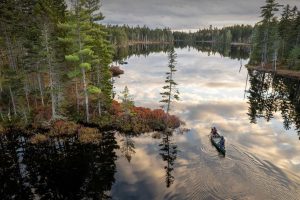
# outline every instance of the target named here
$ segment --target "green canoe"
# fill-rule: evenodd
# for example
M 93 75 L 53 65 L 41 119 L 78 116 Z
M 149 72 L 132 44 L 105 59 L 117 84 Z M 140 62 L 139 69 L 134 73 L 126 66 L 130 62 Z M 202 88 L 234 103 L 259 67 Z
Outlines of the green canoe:
M 220 143 L 221 137 L 222 136 L 213 137 L 211 134 L 211 140 L 212 144 L 216 147 L 218 151 L 224 155 L 225 155 L 226 151 L 225 148 L 225 144 L 224 146 L 220 146 L 219 141 Z

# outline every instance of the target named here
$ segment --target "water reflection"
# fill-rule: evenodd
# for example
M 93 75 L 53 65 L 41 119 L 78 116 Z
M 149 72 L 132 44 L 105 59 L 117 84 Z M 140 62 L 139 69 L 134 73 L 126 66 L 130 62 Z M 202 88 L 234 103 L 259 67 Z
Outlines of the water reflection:
M 175 43 L 175 47 L 183 49 L 184 48 L 191 48 L 196 49 L 200 52 L 207 52 L 208 56 L 212 55 L 216 55 L 217 53 L 224 57 L 229 57 L 232 59 L 248 59 L 250 55 L 250 46 L 244 45 L 232 45 L 228 44 L 210 43 L 204 43 L 206 42 L 200 43 L 202 42 L 196 43 L 176 42 Z
M 245 59 L 225 57 L 221 52 L 213 54 L 210 47 L 205 53 L 192 47 L 174 49 L 178 55 L 176 68 L 178 70 L 174 76 L 181 94 L 181 101 L 174 103 L 172 113 L 176 114 L 186 122 L 191 131 L 183 135 L 176 132 L 169 134 L 146 133 L 137 135 L 108 132 L 102 134 L 102 141 L 98 144 L 83 144 L 78 142 L 78 136 L 65 138 L 53 137 L 46 143 L 39 145 L 30 143 L 28 135 L 19 133 L 0 136 L 0 199 L 104 199 L 108 198 L 117 199 L 299 199 L 300 193 L 300 150 L 299 141 L 295 140 L 298 128 L 298 92 L 299 85 L 296 81 L 253 71 L 247 71 L 240 63 L 248 63 Z M 115 92 L 119 95 L 126 84 L 135 98 L 135 105 L 156 108 L 160 107 L 161 89 L 165 84 L 164 77 L 168 63 L 167 54 L 159 49 L 155 53 L 127 58 L 128 64 L 123 66 L 126 74 L 115 80 Z M 215 124 L 226 138 L 227 157 L 221 159 L 216 150 L 210 143 L 208 135 L 212 124 Z M 244 101 L 245 80 L 249 72 L 249 80 L 247 97 Z M 249 123 L 249 113 L 255 123 Z
M 120 148 L 120 149 L 122 153 L 129 163 L 130 163 L 130 162 L 132 158 L 132 156 L 135 152 L 134 140 L 131 138 L 134 137 L 129 134 L 125 134 L 125 133 L 121 136 L 123 136 L 120 142 L 121 143 Z
M 248 92 L 249 108 L 248 114 L 252 123 L 256 123 L 258 118 L 265 118 L 268 122 L 272 119 L 277 112 L 280 112 L 283 122 L 284 127 L 287 131 L 294 125 L 300 137 L 300 105 L 299 101 L 300 85 L 300 81 L 296 79 L 285 77 L 271 73 L 261 72 L 263 71 L 248 70 L 249 75 L 250 79 L 250 87 Z
M 250 54 L 250 48 L 249 46 L 227 45 L 222 44 L 200 43 L 191 43 L 179 42 L 175 42 L 174 45 L 162 44 L 139 44 L 127 46 L 115 49 L 114 61 L 118 62 L 123 64 L 123 61 L 133 56 L 143 56 L 147 57 L 152 53 L 157 53 L 162 52 L 166 53 L 170 48 L 191 49 L 195 49 L 199 52 L 206 52 L 208 56 L 218 54 L 224 57 L 229 57 L 232 59 L 248 59 Z
M 298 175 L 300 171 L 300 148 L 295 137 L 293 129 L 286 131 L 282 124 L 282 118 L 276 112 L 269 122 L 259 117 L 256 124 L 249 123 L 247 98 L 244 100 L 245 82 L 248 71 L 242 65 L 249 60 L 225 57 L 220 53 L 210 53 L 209 57 L 207 52 L 200 52 L 191 46 L 190 48 L 175 48 L 178 55 L 177 71 L 175 77 L 181 95 L 181 101 L 174 103 L 173 112 L 186 122 L 191 131 L 183 136 L 173 133 L 171 138 L 167 138 L 180 150 L 175 153 L 176 159 L 171 171 L 171 180 L 175 180 L 168 189 L 163 189 L 162 181 L 166 179 L 167 162 L 162 162 L 161 156 L 157 157 L 157 152 L 161 152 L 156 147 L 159 143 L 149 135 L 142 135 L 135 139 L 136 154 L 129 167 L 119 159 L 117 166 L 118 170 L 117 177 L 122 184 L 114 184 L 113 191 L 116 197 L 121 197 L 125 199 L 186 199 L 279 199 L 284 198 L 297 199 L 299 195 L 300 179 Z M 121 91 L 124 84 L 129 87 L 134 97 L 136 105 L 141 105 L 154 108 L 160 107 L 160 97 L 159 93 L 164 85 L 162 74 L 168 62 L 165 52 L 159 52 L 146 57 L 133 56 L 128 59 L 128 65 L 124 67 L 126 71 L 124 76 L 116 80 L 116 92 Z M 225 159 L 221 159 L 215 149 L 211 146 L 208 136 L 212 124 L 215 124 L 226 138 L 228 149 L 228 154 Z M 142 189 L 147 194 L 133 193 Z M 226 182 L 227 187 L 222 186 L 222 182 Z M 163 146 L 163 139 L 159 142 Z M 248 83 L 247 90 L 251 84 Z M 125 184 L 130 186 L 125 188 Z
M 134 45 L 126 46 L 115 49 L 114 61 L 121 63 L 128 58 L 133 55 L 138 56 L 147 56 L 151 54 L 149 53 L 161 52 L 165 52 L 172 47 L 172 45 L 164 44 L 138 44 Z
M 115 181 L 114 175 L 116 171 L 116 166 L 115 161 L 117 158 L 115 151 L 118 147 L 113 133 L 106 132 L 103 136 L 100 144 L 83 144 L 79 142 L 77 137 L 59 138 L 51 138 L 48 142 L 41 144 L 31 144 L 26 136 L 15 133 L 1 137 L 0 161 L 0 173 L 1 187 L 0 191 L 1 199 L 81 199 L 85 198 L 98 199 L 106 199 L 110 198 L 110 192 L 112 185 Z
M 168 188 L 173 184 L 174 180 L 174 176 L 172 174 L 173 169 L 174 171 L 174 167 L 173 166 L 176 159 L 177 151 L 177 145 L 170 140 L 172 140 L 171 135 L 170 135 L 166 133 L 163 137 L 161 143 L 159 144 L 160 148 L 160 154 L 164 162 L 165 160 L 166 164 L 164 167 L 166 175 L 165 176 L 166 187 L 168 187 Z

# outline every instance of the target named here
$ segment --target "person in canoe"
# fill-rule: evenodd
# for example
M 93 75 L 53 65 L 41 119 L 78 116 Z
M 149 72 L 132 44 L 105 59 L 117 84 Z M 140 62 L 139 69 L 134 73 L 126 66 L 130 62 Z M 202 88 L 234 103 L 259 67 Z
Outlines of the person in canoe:
M 216 128 L 214 127 L 211 129 L 212 137 L 218 137 L 219 135 Z
M 224 136 L 221 136 L 221 140 L 220 140 L 219 144 L 221 148 L 225 148 L 225 141 Z

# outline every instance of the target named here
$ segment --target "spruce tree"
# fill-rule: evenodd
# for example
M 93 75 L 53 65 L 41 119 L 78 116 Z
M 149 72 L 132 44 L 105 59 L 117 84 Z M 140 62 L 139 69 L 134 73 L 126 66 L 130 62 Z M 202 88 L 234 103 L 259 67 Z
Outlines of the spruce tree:
M 170 109 L 171 102 L 174 100 L 179 100 L 179 92 L 177 88 L 176 89 L 177 84 L 174 80 L 174 73 L 177 71 L 175 67 L 176 63 L 177 54 L 175 52 L 174 48 L 171 48 L 168 52 L 169 63 L 168 66 L 169 70 L 170 71 L 166 72 L 166 79 L 165 81 L 166 85 L 164 86 L 163 87 L 164 92 L 160 93 L 162 95 L 162 99 L 160 102 L 164 103 L 165 109 L 167 114 L 169 113 Z
M 261 7 L 261 17 L 263 18 L 261 22 L 263 27 L 264 27 L 264 38 L 263 43 L 262 58 L 262 62 L 263 66 L 265 64 L 269 61 L 268 50 L 269 52 L 268 48 L 270 48 L 270 43 L 274 42 L 270 40 L 270 31 L 271 23 L 273 26 L 276 21 L 275 12 L 279 10 L 280 5 L 273 0 L 266 0 L 266 5 Z

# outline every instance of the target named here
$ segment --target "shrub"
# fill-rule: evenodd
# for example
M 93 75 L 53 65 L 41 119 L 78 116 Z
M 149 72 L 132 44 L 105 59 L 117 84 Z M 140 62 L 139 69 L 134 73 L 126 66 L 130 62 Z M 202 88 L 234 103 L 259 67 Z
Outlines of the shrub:
M 92 123 L 94 123 L 98 125 L 100 129 L 101 128 L 108 128 L 106 127 L 110 128 L 115 126 L 114 125 L 115 120 L 113 120 L 113 116 L 107 113 L 106 114 L 102 114 L 100 117 L 96 117 L 92 119 Z
M 177 117 L 173 115 L 169 115 L 162 110 L 163 109 L 158 109 L 152 110 L 148 108 L 131 106 L 130 116 L 122 111 L 122 107 L 120 103 L 116 101 L 112 101 L 111 116 L 115 116 L 110 120 L 115 121 L 116 127 L 114 127 L 122 132 L 126 132 L 141 133 L 153 131 L 160 131 L 165 129 L 167 124 L 169 128 L 175 129 L 179 127 L 183 122 Z
M 50 131 L 50 135 L 57 135 L 55 136 L 62 135 L 72 135 L 77 133 L 79 126 L 79 125 L 73 122 L 66 121 L 62 120 L 58 120 L 54 122 L 53 123 Z
M 34 144 L 38 144 L 45 143 L 47 140 L 48 142 L 48 137 L 45 135 L 41 134 L 37 134 L 33 136 L 30 138 L 30 143 Z
M 42 124 L 46 121 L 50 121 L 51 117 L 51 107 L 49 106 L 41 106 L 37 107 L 37 108 L 33 110 L 33 117 L 34 115 L 33 121 L 33 125 L 36 127 L 40 127 L 44 125 Z
M 5 132 L 5 130 L 3 126 L 1 124 L 0 127 L 0 134 L 6 133 Z
M 118 75 L 124 74 L 124 70 L 121 70 L 119 66 L 112 66 L 111 68 L 110 66 L 110 70 L 111 72 L 113 77 L 120 76 Z
M 97 144 L 101 141 L 102 137 L 98 129 L 94 128 L 81 127 L 78 131 L 79 133 L 79 140 L 81 143 L 88 144 Z

